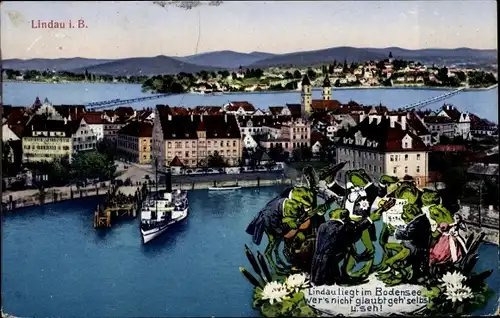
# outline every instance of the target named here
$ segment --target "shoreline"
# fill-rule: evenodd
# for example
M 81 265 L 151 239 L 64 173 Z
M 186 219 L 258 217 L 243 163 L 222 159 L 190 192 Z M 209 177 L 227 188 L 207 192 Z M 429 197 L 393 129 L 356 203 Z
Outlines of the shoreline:
M 110 189 L 109 187 L 99 188 L 99 192 L 94 189 L 82 190 L 79 193 L 77 190 L 73 191 L 73 197 L 71 197 L 69 193 L 63 192 L 56 192 L 60 199 L 54 199 L 53 190 L 46 189 L 46 197 L 42 205 L 36 197 L 36 195 L 28 197 L 20 198 L 16 200 L 12 200 L 13 205 L 7 200 L 2 200 L 3 204 L 5 204 L 5 212 L 18 212 L 20 209 L 32 207 L 38 207 L 50 204 L 82 199 L 92 197 L 102 196 L 106 194 L 106 191 Z M 281 185 L 288 185 L 292 184 L 292 180 L 288 178 L 279 178 L 275 179 L 260 179 L 240 180 L 236 182 L 237 186 L 244 188 L 254 188 Z M 185 182 L 172 182 L 172 190 L 207 190 L 209 188 L 214 186 L 214 181 L 187 181 Z M 235 181 L 217 181 L 216 185 L 219 187 L 231 186 L 235 186 Z M 159 186 L 157 190 L 165 190 L 165 186 Z M 224 191 L 219 192 L 220 193 L 228 193 Z
M 403 85 L 399 86 L 360 86 L 338 87 L 332 87 L 332 91 L 339 90 L 353 90 L 376 89 L 393 89 L 436 90 L 455 90 L 461 88 L 465 91 L 487 91 L 496 88 L 499 83 L 490 86 L 474 88 L 465 86 L 453 87 L 417 86 L 407 86 Z M 63 84 L 111 84 L 115 85 L 119 84 L 126 85 L 141 85 L 141 83 L 106 82 L 96 82 L 74 81 L 59 82 L 55 83 L 36 81 L 1 80 L 5 83 L 19 83 L 42 84 L 48 84 L 52 85 Z M 300 90 L 262 90 L 260 91 L 237 91 L 223 92 L 223 95 L 236 94 L 242 94 L 281 93 L 300 92 Z M 203 96 L 213 96 L 210 94 L 201 94 L 188 91 L 175 95 L 190 94 L 197 94 Z M 313 86 L 311 90 L 321 90 L 322 88 Z

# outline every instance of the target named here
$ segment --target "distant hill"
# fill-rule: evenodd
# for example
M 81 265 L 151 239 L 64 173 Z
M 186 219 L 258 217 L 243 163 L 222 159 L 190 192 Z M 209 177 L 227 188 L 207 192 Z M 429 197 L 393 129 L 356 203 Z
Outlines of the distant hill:
M 464 48 L 446 49 L 435 49 L 437 48 L 426 49 L 410 50 L 397 47 L 390 47 L 388 48 L 383 48 L 379 49 L 371 48 L 363 48 L 366 50 L 388 56 L 389 52 L 392 52 L 394 58 L 403 59 L 412 59 L 428 63 L 444 63 L 442 62 L 453 63 L 480 62 L 496 61 L 498 57 L 497 54 L 497 50 L 487 49 L 483 50 L 479 49 Z
M 158 56 L 154 57 L 127 58 L 82 68 L 71 70 L 76 73 L 83 73 L 86 69 L 90 73 L 100 75 L 112 75 L 116 76 L 137 75 L 145 75 L 176 74 L 182 72 L 191 73 L 195 73 L 203 70 L 208 71 L 217 71 L 222 69 L 220 68 L 197 65 L 183 62 L 174 58 L 163 56 Z
M 25 60 L 19 59 L 12 59 L 2 60 L 2 69 L 27 70 L 37 70 L 41 71 L 46 70 L 52 70 L 61 71 L 79 68 L 89 67 L 90 66 L 105 63 L 113 61 L 109 59 L 94 59 L 75 57 L 77 58 L 42 59 L 29 59 Z
M 282 54 L 276 54 L 261 52 L 242 53 L 229 50 L 203 53 L 182 57 L 172 57 L 164 56 L 115 59 L 97 59 L 77 58 L 20 60 L 20 59 L 3 60 L 3 69 L 29 70 L 63 70 L 83 73 L 85 69 L 95 74 L 120 75 L 144 75 L 175 74 L 180 72 L 193 73 L 205 70 L 205 71 L 232 70 L 241 66 L 247 68 L 263 68 L 275 66 L 290 66 L 303 67 L 331 63 L 335 60 L 339 61 L 358 62 L 387 59 L 391 51 L 394 58 L 418 61 L 428 64 L 449 65 L 453 64 L 485 66 L 497 63 L 497 50 L 485 50 L 465 48 L 447 49 L 428 49 L 410 50 L 397 47 L 378 48 L 335 47 L 326 49 Z
M 372 52 L 362 49 L 351 47 L 337 47 L 311 51 L 307 51 L 282 54 L 263 59 L 248 66 L 254 68 L 258 67 L 287 66 L 291 65 L 296 66 L 304 66 L 328 63 L 335 61 L 333 60 L 341 61 L 345 60 L 357 62 L 371 60 L 387 58 L 387 55 L 380 53 Z
M 173 57 L 176 59 L 180 60 L 184 62 L 189 63 L 200 65 L 205 65 L 213 67 L 218 67 L 226 69 L 235 69 L 241 66 L 245 67 L 246 66 L 254 63 L 260 60 L 274 56 L 275 54 L 261 52 L 243 53 L 232 51 L 227 50 L 223 51 L 219 51 L 203 53 L 198 54 L 184 57 Z
M 356 62 L 372 60 L 379 60 L 388 58 L 390 52 L 392 52 L 393 57 L 399 59 L 409 59 L 429 63 L 439 63 L 443 62 L 460 63 L 470 62 L 472 60 L 480 62 L 497 60 L 497 50 L 485 50 L 465 48 L 449 49 L 426 49 L 410 50 L 397 47 L 381 48 L 334 47 L 326 49 L 311 51 L 297 52 L 277 55 L 256 62 L 250 65 L 250 67 L 263 67 L 292 65 L 297 66 L 304 66 L 327 63 L 331 63 L 334 60 L 341 61 Z

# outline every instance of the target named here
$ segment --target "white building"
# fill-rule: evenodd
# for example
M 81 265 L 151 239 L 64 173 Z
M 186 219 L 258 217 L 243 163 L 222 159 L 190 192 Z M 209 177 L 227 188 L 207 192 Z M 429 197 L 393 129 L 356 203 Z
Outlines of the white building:
M 458 137 L 459 136 L 467 140 L 471 139 L 471 121 L 470 117 L 468 113 L 459 111 L 451 105 L 444 105 L 441 111 L 436 115 L 450 118 L 455 124 L 455 128 L 454 135 Z
M 2 141 L 5 142 L 12 141 L 16 141 L 21 140 L 19 136 L 13 131 L 12 126 L 5 122 L 2 126 Z
M 258 146 L 258 144 L 255 140 L 251 135 L 244 135 L 242 143 L 243 143 L 243 148 L 245 149 L 254 151 Z
M 87 151 L 96 149 L 97 145 L 97 136 L 84 119 L 82 118 L 79 123 L 79 126 L 75 133 L 72 135 L 72 139 L 73 151 L 74 154 L 81 151 Z
M 84 113 L 83 118 L 87 124 L 90 129 L 96 137 L 97 142 L 101 142 L 104 138 L 104 127 L 106 123 L 106 122 L 103 117 L 103 113 L 99 112 L 90 112 L 85 114 Z
M 427 183 L 428 169 L 428 148 L 419 137 L 405 129 L 404 131 L 399 123 L 385 116 L 380 118 L 376 117 L 365 118 L 359 125 L 350 129 L 347 134 L 340 139 L 337 145 L 337 162 L 347 162 L 346 166 L 338 173 L 341 183 L 345 183 L 346 173 L 348 170 L 359 169 L 364 169 L 377 183 L 382 175 L 392 175 L 401 178 L 407 175 L 412 176 L 418 185 L 424 185 Z
M 426 116 L 423 120 L 432 135 L 436 136 L 437 140 L 441 136 L 445 136 L 452 139 L 455 135 L 455 124 L 452 119 L 445 116 Z

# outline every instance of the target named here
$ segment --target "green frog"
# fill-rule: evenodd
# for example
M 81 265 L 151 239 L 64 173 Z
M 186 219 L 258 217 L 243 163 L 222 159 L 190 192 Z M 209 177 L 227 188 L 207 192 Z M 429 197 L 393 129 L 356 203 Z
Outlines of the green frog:
M 346 192 L 344 202 L 344 208 L 348 210 L 350 214 L 350 219 L 354 222 L 359 222 L 370 215 L 372 205 L 379 194 L 379 189 L 372 181 L 370 177 L 362 168 L 358 170 L 351 170 L 346 173 L 347 177 Z M 356 257 L 352 254 L 346 265 L 346 271 L 350 276 L 355 277 L 368 276 L 372 269 L 374 259 L 375 249 L 373 242 L 376 242 L 376 234 L 375 225 L 373 224 L 361 233 L 361 241 L 365 248 L 364 252 L 357 257 L 360 260 L 366 261 L 362 268 L 356 272 L 352 271 L 356 263 Z M 379 209 L 381 212 L 382 204 Z
M 400 180 L 396 177 L 386 176 L 382 176 L 380 180 L 380 184 L 387 189 L 387 196 L 392 197 L 396 199 L 405 200 L 407 204 L 411 204 L 418 205 L 421 194 L 421 190 L 417 188 L 415 183 L 411 180 Z M 388 257 L 388 253 L 386 245 L 391 234 L 389 229 L 387 223 L 383 222 L 379 238 L 379 243 L 382 248 L 382 259 L 380 263 L 374 267 L 377 272 L 386 268 L 385 262 Z M 379 200 L 379 206 L 384 205 L 385 199 Z
M 431 229 L 431 223 L 434 222 L 440 224 L 444 222 L 450 224 L 454 222 L 453 214 L 441 204 L 430 205 L 429 212 L 427 216 L 417 204 L 408 204 L 403 207 L 402 220 L 407 224 L 406 229 L 396 232 L 394 227 L 390 225 L 386 226 L 391 234 L 395 233 L 396 238 L 402 239 L 403 243 L 386 243 L 385 248 L 389 254 L 395 253 L 384 262 L 385 272 L 379 273 L 379 278 L 383 280 L 387 285 L 392 286 L 413 280 L 417 282 L 421 282 L 425 280 L 425 275 L 427 274 L 429 261 L 429 250 L 432 245 L 432 238 L 437 239 L 440 235 L 439 231 Z M 428 204 L 432 202 L 438 202 L 441 200 L 433 194 L 428 193 L 421 204 Z M 411 260 L 408 258 L 412 256 Z
M 418 255 L 423 262 L 429 260 L 423 256 L 428 252 L 426 242 L 430 240 L 431 232 L 430 223 L 426 216 L 422 213 L 420 208 L 415 203 L 408 203 L 403 208 L 401 218 L 406 225 L 406 228 L 400 227 L 397 232 L 393 225 L 387 224 L 386 229 L 391 234 L 395 234 L 396 238 L 404 240 L 402 243 L 394 242 L 388 242 L 383 246 L 387 256 L 394 254 L 386 259 L 383 263 L 385 271 L 378 273 L 377 277 L 383 281 L 388 286 L 393 286 L 412 279 L 414 274 L 413 267 L 407 261 L 410 255 Z
M 431 227 L 434 233 L 437 229 L 438 223 L 431 217 L 430 212 L 430 207 L 438 205 L 441 203 L 441 198 L 438 192 L 430 189 L 424 189 L 421 196 L 421 208 L 423 212 L 423 213 L 427 215 L 431 223 Z

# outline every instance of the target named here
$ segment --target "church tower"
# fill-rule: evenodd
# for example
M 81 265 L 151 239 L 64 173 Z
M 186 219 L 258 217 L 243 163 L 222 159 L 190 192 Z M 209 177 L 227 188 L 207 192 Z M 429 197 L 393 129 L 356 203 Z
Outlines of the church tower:
M 311 87 L 311 83 L 306 73 L 302 81 L 301 102 L 301 113 L 302 117 L 306 117 L 310 115 L 311 113 L 312 96 Z
M 332 94 L 331 90 L 332 90 L 330 81 L 328 75 L 326 75 L 324 80 L 323 83 L 323 87 L 322 94 L 323 100 L 331 100 L 332 98 Z

